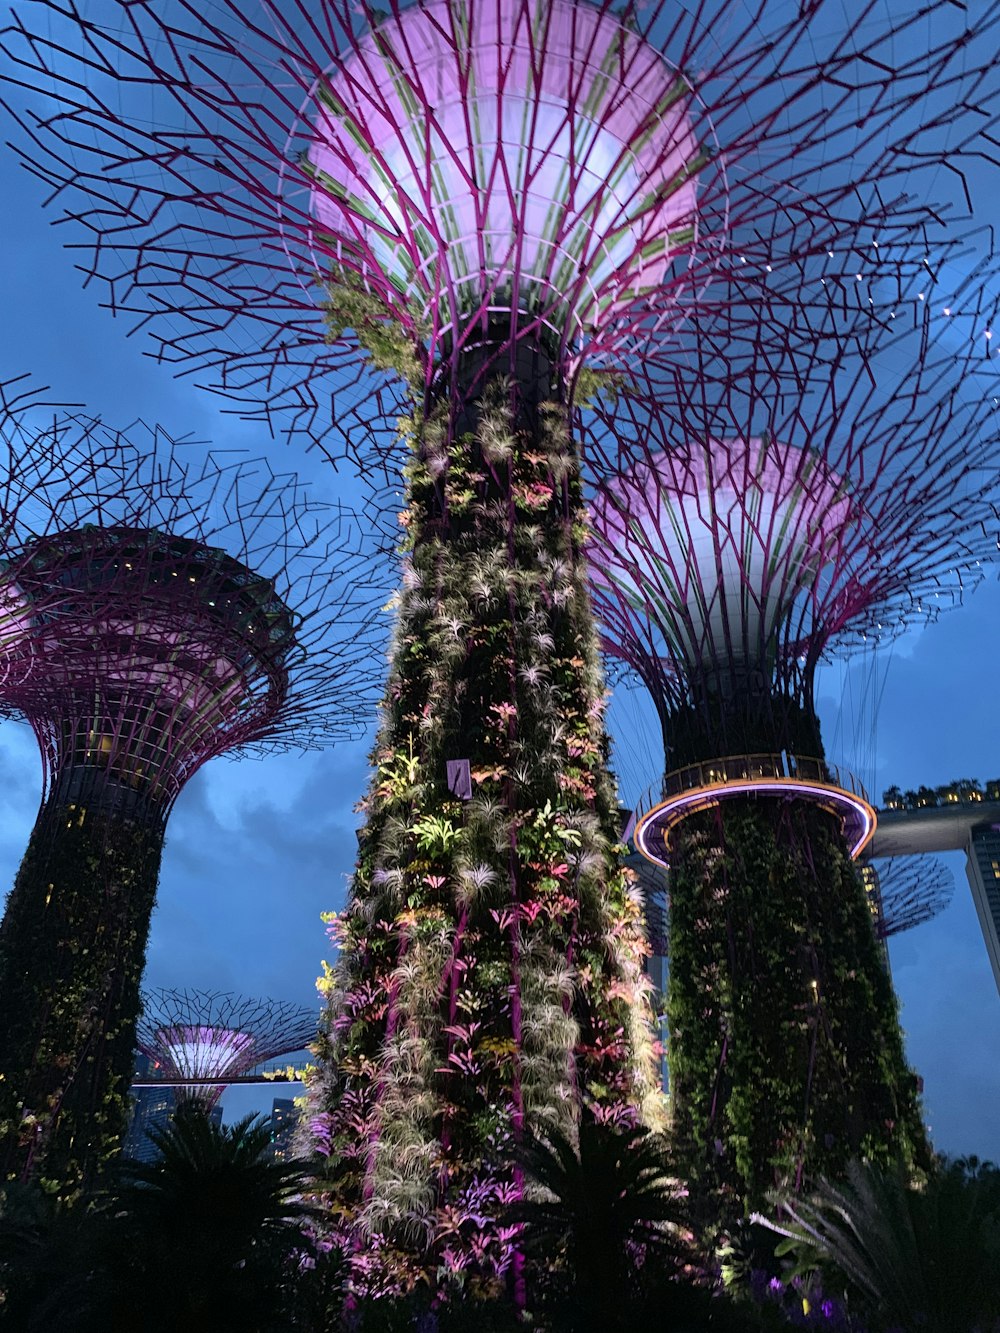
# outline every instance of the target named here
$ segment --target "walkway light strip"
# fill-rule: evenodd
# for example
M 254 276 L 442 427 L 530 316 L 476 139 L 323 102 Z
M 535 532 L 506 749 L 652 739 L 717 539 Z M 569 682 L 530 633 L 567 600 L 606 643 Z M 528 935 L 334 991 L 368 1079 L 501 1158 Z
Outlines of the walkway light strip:
M 846 837 L 849 826 L 855 839 L 850 852 L 852 859 L 857 859 L 874 835 L 877 822 L 877 812 L 868 802 L 836 786 L 785 778 L 761 778 L 711 784 L 692 789 L 659 804 L 641 818 L 637 824 L 634 840 L 636 848 L 648 861 L 667 868 L 668 862 L 653 852 L 647 844 L 647 836 L 660 832 L 665 846 L 668 831 L 696 809 L 707 808 L 735 796 L 785 794 L 813 800 L 822 805 L 832 805 L 841 817 Z

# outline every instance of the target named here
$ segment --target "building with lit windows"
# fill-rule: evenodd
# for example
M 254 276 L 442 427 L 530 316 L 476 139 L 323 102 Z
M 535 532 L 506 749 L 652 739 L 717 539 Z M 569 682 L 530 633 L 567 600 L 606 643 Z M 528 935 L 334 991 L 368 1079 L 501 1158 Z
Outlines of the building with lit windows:
M 161 1130 L 165 1128 L 176 1105 L 170 1086 L 154 1087 L 146 1085 L 133 1088 L 130 1095 L 131 1111 L 128 1127 L 123 1143 L 123 1153 L 125 1157 L 142 1162 L 154 1161 L 159 1151 L 149 1136 L 149 1130 Z M 143 1052 L 137 1052 L 135 1064 L 135 1080 L 147 1079 L 153 1073 L 153 1063 Z
M 978 823 L 972 829 L 965 849 L 967 857 L 967 873 L 995 980 L 1000 992 L 1000 825 Z
M 293 1098 L 277 1097 L 273 1099 L 271 1117 L 271 1141 L 268 1154 L 272 1161 L 283 1162 L 291 1160 L 294 1156 L 293 1139 L 299 1120 L 299 1111 Z

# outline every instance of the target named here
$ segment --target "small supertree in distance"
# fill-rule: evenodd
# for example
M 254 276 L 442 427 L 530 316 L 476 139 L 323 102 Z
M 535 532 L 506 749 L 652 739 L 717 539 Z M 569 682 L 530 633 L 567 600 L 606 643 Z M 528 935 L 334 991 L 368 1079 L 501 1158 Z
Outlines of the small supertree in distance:
M 38 34 L 16 19 L 4 39 L 16 79 L 52 91 L 41 117 L 27 117 L 30 166 L 55 187 L 116 307 L 141 312 L 167 360 L 206 367 L 226 393 L 307 432 L 329 452 L 393 477 L 401 438 L 409 445 L 401 520 L 407 549 L 384 713 L 350 903 L 330 925 L 341 959 L 326 981 L 330 1011 L 312 1094 L 315 1149 L 329 1160 L 321 1185 L 359 1283 L 376 1292 L 424 1281 L 471 1291 L 519 1274 L 512 1232 L 499 1218 L 520 1184 L 510 1147 L 527 1125 L 571 1130 L 584 1100 L 606 1121 L 659 1123 L 663 1112 L 650 1035 L 639 902 L 615 856 L 619 825 L 602 718 L 604 693 L 587 593 L 580 465 L 569 411 L 657 339 L 667 360 L 685 310 L 707 304 L 735 317 L 757 295 L 796 327 L 786 340 L 776 317 L 764 346 L 815 337 L 805 273 L 823 322 L 832 310 L 816 267 L 859 257 L 863 220 L 891 227 L 892 210 L 878 198 L 923 151 L 942 161 L 939 144 L 917 142 L 928 119 L 948 138 L 954 165 L 966 150 L 963 110 L 982 79 L 967 61 L 970 31 L 949 32 L 944 3 L 927 10 L 943 27 L 917 50 L 904 20 L 847 31 L 825 25 L 824 5 L 772 6 L 749 26 L 740 0 L 683 10 L 659 1 L 643 12 L 576 0 L 426 0 L 388 12 L 339 0 L 225 0 L 217 5 L 117 5 L 109 27 L 57 2 L 37 5 Z M 384 425 L 402 409 L 407 419 L 398 435 Z
M 979 581 L 998 548 L 996 504 L 1000 437 L 996 371 L 990 356 L 995 280 L 988 258 L 951 302 L 931 283 L 915 296 L 916 328 L 904 306 L 886 333 L 841 349 L 819 370 L 805 366 L 802 394 L 775 396 L 771 379 L 731 378 L 708 350 L 698 374 L 650 384 L 619 401 L 610 428 L 590 441 L 593 461 L 610 440 L 609 477 L 592 496 L 591 590 L 606 649 L 642 677 L 659 712 L 668 762 L 663 787 L 640 811 L 634 839 L 641 853 L 669 869 L 669 1057 L 674 1141 L 693 1188 L 732 1216 L 774 1187 L 797 1187 L 805 1174 L 835 1173 L 851 1155 L 927 1159 L 914 1081 L 905 1063 L 894 998 L 879 957 L 864 891 L 850 863 L 874 830 L 875 813 L 858 785 L 825 762 L 813 700 L 816 664 L 929 621 Z
M 286 1002 L 197 989 L 157 989 L 142 993 L 142 1012 L 136 1029 L 136 1047 L 150 1059 L 158 1077 L 173 1084 L 178 1102 L 197 1101 L 209 1110 L 216 1104 L 229 1083 L 262 1063 L 304 1050 L 316 1037 L 317 1015 L 314 1009 Z
M 40 414 L 28 397 L 7 406 L 0 428 L 5 469 L 0 498 L 3 538 L 2 706 L 30 723 L 40 746 L 45 779 L 41 808 L 0 926 L 0 1172 L 3 1178 L 40 1174 L 67 1196 L 97 1176 L 124 1129 L 141 977 L 167 818 L 186 781 L 212 757 L 317 746 L 358 733 L 378 688 L 369 630 L 377 624 L 379 598 L 369 584 L 370 565 L 348 515 L 317 503 L 295 475 L 277 475 L 262 460 L 214 455 L 139 424 L 122 433 L 74 413 Z
M 862 879 L 867 895 L 877 938 L 884 943 L 894 936 L 911 930 L 930 921 L 943 912 L 952 900 L 955 886 L 953 874 L 938 858 L 921 855 L 911 855 L 874 861 L 865 860 L 861 867 Z

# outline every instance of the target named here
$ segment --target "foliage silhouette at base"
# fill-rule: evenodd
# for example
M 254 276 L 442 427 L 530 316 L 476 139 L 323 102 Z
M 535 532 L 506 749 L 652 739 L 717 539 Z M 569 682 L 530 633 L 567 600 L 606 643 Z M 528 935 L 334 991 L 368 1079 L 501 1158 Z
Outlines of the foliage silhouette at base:
M 852 1161 L 845 1183 L 823 1182 L 810 1198 L 783 1201 L 783 1217 L 770 1225 L 787 1238 L 777 1251 L 795 1257 L 799 1271 L 821 1273 L 826 1290 L 843 1289 L 874 1330 L 922 1333 L 988 1333 L 1000 1327 L 1000 1172 L 995 1165 L 970 1158 L 938 1162 L 924 1183 L 913 1184 L 901 1166 L 887 1168 Z
M 116 1188 L 94 1200 L 91 1207 L 66 1208 L 29 1188 L 6 1192 L 0 1230 L 0 1328 L 26 1333 L 57 1328 L 64 1333 L 176 1333 L 176 1329 L 278 1333 L 289 1328 L 289 1291 L 300 1262 L 314 1256 L 305 1230 L 309 1210 L 295 1199 L 304 1184 L 300 1167 L 265 1159 L 270 1130 L 251 1116 L 230 1127 L 216 1127 L 198 1109 L 180 1111 L 165 1130 L 150 1132 L 162 1155 L 153 1163 L 125 1162 Z

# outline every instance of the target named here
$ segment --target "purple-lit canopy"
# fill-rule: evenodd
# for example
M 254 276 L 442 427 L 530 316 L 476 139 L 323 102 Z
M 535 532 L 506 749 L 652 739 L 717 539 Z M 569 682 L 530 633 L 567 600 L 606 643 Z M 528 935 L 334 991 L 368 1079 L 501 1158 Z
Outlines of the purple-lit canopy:
M 982 579 L 986 562 L 996 557 L 1000 466 L 1000 373 L 989 355 L 997 286 L 992 259 L 964 285 L 947 319 L 918 300 L 917 328 L 874 329 L 872 356 L 847 343 L 803 368 L 799 393 L 778 393 L 769 377 L 727 377 L 725 349 L 697 349 L 686 374 L 666 380 L 636 374 L 632 392 L 601 413 L 583 441 L 588 462 L 604 479 L 590 499 L 594 533 L 589 549 L 593 600 L 607 651 L 636 670 L 651 689 L 662 718 L 701 697 L 810 696 L 812 671 L 824 652 L 859 649 L 870 639 L 888 639 L 913 622 L 929 622 Z
M 157 1075 L 178 1088 L 179 1097 L 196 1096 L 211 1106 L 221 1095 L 226 1084 L 260 1064 L 303 1050 L 316 1036 L 317 1016 L 313 1010 L 294 1004 L 215 991 L 159 989 L 143 994 L 143 1013 L 137 1028 L 137 1047 L 150 1059 Z
M 767 668 L 779 624 L 802 613 L 801 605 L 836 556 L 845 526 L 862 527 L 865 515 L 854 507 L 842 480 L 807 449 L 769 439 L 710 441 L 652 454 L 598 491 L 591 508 L 598 540 L 591 566 L 593 582 L 612 636 L 619 617 L 649 616 L 650 651 L 696 670 L 725 662 L 741 669 Z
M 199 1026 L 178 1024 L 162 1028 L 156 1033 L 156 1047 L 162 1055 L 165 1070 L 176 1076 L 193 1079 L 223 1078 L 245 1064 L 245 1059 L 253 1057 L 255 1046 L 254 1037 L 249 1033 L 204 1025 Z
M 5 476 L 0 498 L 0 707 L 27 720 L 38 736 L 50 791 L 64 801 L 97 800 L 163 818 L 182 786 L 200 765 L 221 752 L 315 745 L 351 735 L 365 723 L 379 689 L 379 665 L 370 645 L 382 632 L 380 608 L 387 590 L 372 579 L 388 572 L 372 560 L 350 515 L 316 502 L 295 476 L 276 474 L 261 460 L 222 458 L 138 424 L 126 435 L 83 416 L 64 414 L 45 424 L 30 401 L 7 409 L 0 424 Z
M 537 320 L 574 344 L 662 285 L 676 253 L 690 254 L 697 231 L 696 172 L 705 160 L 687 114 L 693 90 L 657 51 L 609 9 L 563 0 L 474 5 L 432 0 L 387 17 L 316 87 L 315 139 L 309 148 L 317 270 L 336 272 L 342 256 L 367 277 L 371 264 L 389 299 L 439 336 L 516 311 L 523 322 Z
M 95 525 L 26 543 L 11 564 L 23 602 L 18 647 L 11 651 L 12 671 L 4 691 L 5 702 L 30 717 L 47 749 L 53 771 L 68 775 L 80 767 L 106 769 L 109 784 L 123 784 L 166 800 L 206 756 L 265 735 L 285 703 L 287 681 L 283 660 L 294 647 L 293 619 L 270 584 L 219 550 L 157 531 Z M 75 797 L 71 777 L 66 799 Z
M 384 12 L 354 0 L 220 0 L 159 6 L 121 1 L 95 13 L 59 0 L 25 0 L 2 41 L 42 117 L 25 111 L 26 163 L 49 184 L 115 310 L 135 312 L 170 363 L 201 366 L 223 391 L 281 424 L 370 469 L 398 448 L 393 426 L 406 398 L 399 371 L 423 390 L 457 386 L 456 361 L 484 340 L 542 339 L 564 380 L 585 366 L 621 368 L 641 349 L 673 364 L 675 332 L 695 306 L 740 323 L 747 305 L 763 299 L 780 315 L 764 344 L 818 336 L 812 308 L 867 300 L 852 284 L 873 242 L 890 234 L 901 213 L 934 229 L 955 200 L 926 201 L 954 180 L 959 209 L 964 155 L 992 152 L 989 115 L 969 119 L 987 72 L 969 57 L 979 44 L 989 52 L 996 14 L 970 23 L 941 0 L 915 14 L 877 20 L 867 9 L 855 32 L 833 0 L 798 6 L 765 0 L 749 24 L 742 0 L 714 0 L 685 9 L 667 0 L 619 10 L 608 0 L 422 0 Z M 913 179 L 926 165 L 935 180 Z

